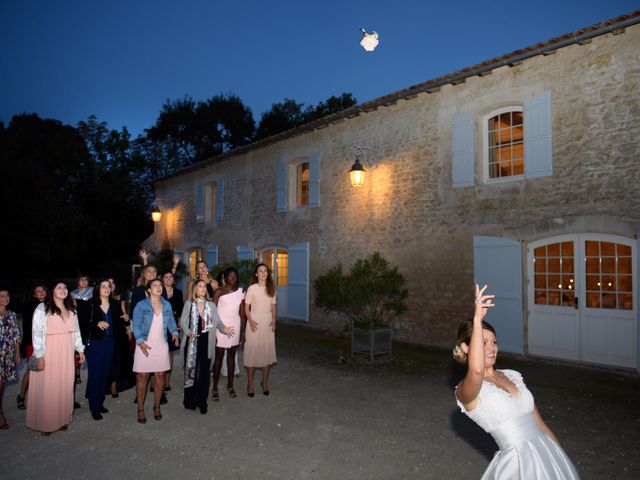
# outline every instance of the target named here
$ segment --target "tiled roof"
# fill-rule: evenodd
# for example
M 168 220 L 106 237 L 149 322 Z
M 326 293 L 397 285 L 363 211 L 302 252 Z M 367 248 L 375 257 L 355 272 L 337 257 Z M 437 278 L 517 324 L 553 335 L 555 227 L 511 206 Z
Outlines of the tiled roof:
M 355 117 L 363 113 L 375 110 L 381 106 L 391 105 L 402 99 L 408 99 L 425 92 L 430 93 L 438 91 L 443 85 L 463 83 L 467 78 L 478 75 L 482 76 L 488 74 L 493 70 L 507 65 L 513 66 L 527 59 L 540 55 L 548 55 L 563 47 L 574 44 L 584 45 L 591 42 L 592 38 L 609 33 L 617 34 L 623 33 L 625 28 L 640 23 L 640 9 L 636 11 L 607 20 L 548 40 L 486 61 L 427 81 L 360 104 L 269 137 L 259 140 L 197 163 L 169 175 L 156 179 L 154 183 L 194 170 L 199 169 L 231 157 L 242 154 L 324 127 L 341 120 Z

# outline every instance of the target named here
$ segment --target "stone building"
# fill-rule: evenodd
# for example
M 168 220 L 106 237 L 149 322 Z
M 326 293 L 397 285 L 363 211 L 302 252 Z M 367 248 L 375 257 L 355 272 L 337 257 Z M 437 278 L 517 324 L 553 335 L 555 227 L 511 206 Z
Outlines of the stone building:
M 210 159 L 155 182 L 157 201 L 164 215 L 145 245 L 156 250 L 167 239 L 191 267 L 202 257 L 211 265 L 241 258 L 260 258 L 274 268 L 278 284 L 278 315 L 320 327 L 335 328 L 338 322 L 313 305 L 313 280 L 336 263 L 349 264 L 378 250 L 409 280 L 409 311 L 392 322 L 396 340 L 434 345 L 451 345 L 457 323 L 472 313 L 472 283 L 489 283 L 499 305 L 490 313 L 504 351 L 635 369 L 639 367 L 638 290 L 640 214 L 640 11 L 631 13 L 402 90 Z M 355 159 L 353 146 L 362 146 L 359 159 L 366 169 L 366 181 L 358 189 L 351 185 L 348 172 Z

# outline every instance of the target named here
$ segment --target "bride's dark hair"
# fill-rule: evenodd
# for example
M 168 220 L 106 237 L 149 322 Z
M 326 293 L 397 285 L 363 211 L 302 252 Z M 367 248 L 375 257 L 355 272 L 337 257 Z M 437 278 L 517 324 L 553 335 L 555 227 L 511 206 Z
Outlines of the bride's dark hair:
M 473 328 L 473 319 L 468 319 L 459 324 L 457 331 L 457 337 L 456 344 L 452 351 L 453 360 L 461 364 L 467 364 L 467 354 L 462 350 L 461 345 L 463 342 L 469 345 Z M 491 332 L 497 337 L 496 331 L 492 325 L 482 320 L 482 328 Z

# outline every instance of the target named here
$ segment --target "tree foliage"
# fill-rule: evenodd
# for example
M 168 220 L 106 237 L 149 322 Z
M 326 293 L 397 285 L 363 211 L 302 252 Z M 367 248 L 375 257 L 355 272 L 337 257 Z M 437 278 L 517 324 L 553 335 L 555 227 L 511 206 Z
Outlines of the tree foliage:
M 344 93 L 339 96 L 331 96 L 325 102 L 320 102 L 315 106 L 307 106 L 294 100 L 286 98 L 283 102 L 273 104 L 270 110 L 263 113 L 260 122 L 256 131 L 256 139 L 262 139 L 282 132 L 309 122 L 343 110 L 353 106 L 357 103 L 352 94 L 348 93 Z
M 405 280 L 402 274 L 398 272 L 397 267 L 392 267 L 386 259 L 378 252 L 374 252 L 370 257 L 359 259 L 351 266 L 349 273 L 345 274 L 341 264 L 336 265 L 315 280 L 316 300 L 316 305 L 328 311 L 333 311 L 345 317 L 359 326 L 371 328 L 377 325 L 388 324 L 392 316 L 401 314 L 407 310 L 405 301 L 408 296 L 408 290 L 404 288 Z

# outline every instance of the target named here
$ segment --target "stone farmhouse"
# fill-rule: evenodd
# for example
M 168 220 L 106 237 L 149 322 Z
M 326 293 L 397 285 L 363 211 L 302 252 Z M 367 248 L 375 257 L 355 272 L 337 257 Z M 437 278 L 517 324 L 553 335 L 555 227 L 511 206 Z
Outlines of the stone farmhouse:
M 408 312 L 392 321 L 395 340 L 431 345 L 451 346 L 458 322 L 472 314 L 473 282 L 488 283 L 497 297 L 497 307 L 489 313 L 503 351 L 636 370 L 640 367 L 639 294 L 640 174 L 640 11 L 636 11 L 407 88 L 221 155 L 155 181 L 156 198 L 163 215 L 145 246 L 157 251 L 167 239 L 193 271 L 197 259 L 204 258 L 211 265 L 256 257 L 272 266 L 277 284 L 279 316 L 323 328 L 337 328 L 339 322 L 314 305 L 313 281 L 337 262 L 347 265 L 378 250 L 406 276 L 410 292 Z M 353 187 L 348 173 L 357 158 L 366 171 L 363 185 Z

